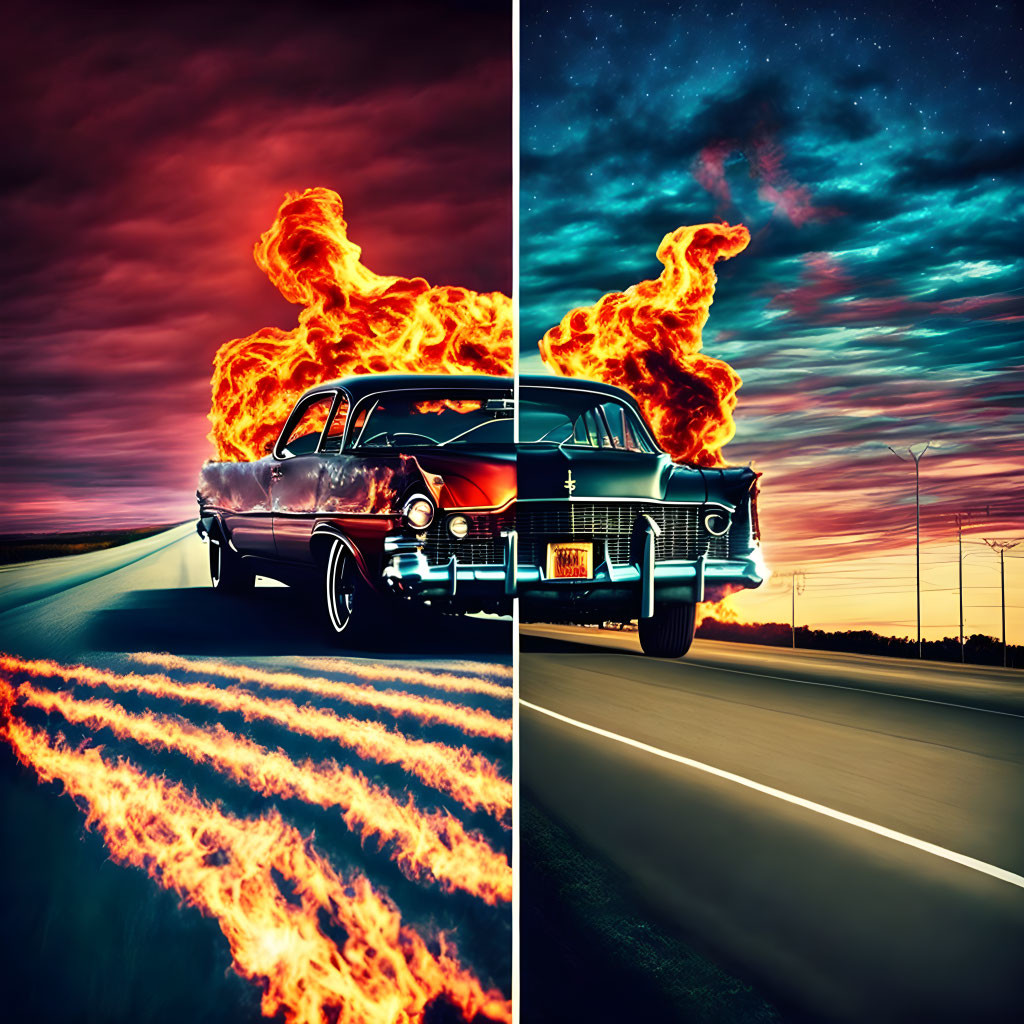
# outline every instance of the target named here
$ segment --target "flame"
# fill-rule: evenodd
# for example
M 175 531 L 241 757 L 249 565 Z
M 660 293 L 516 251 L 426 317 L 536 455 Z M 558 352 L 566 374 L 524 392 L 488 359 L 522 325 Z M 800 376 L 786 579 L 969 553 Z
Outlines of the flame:
M 442 934 L 437 955 L 430 952 L 422 936 L 401 921 L 400 913 L 358 872 L 344 879 L 312 848 L 310 841 L 273 811 L 253 820 L 233 817 L 182 787 L 143 773 L 126 760 L 108 764 L 94 747 L 75 751 L 14 719 L 7 720 L 3 732 L 19 759 L 44 781 L 60 780 L 71 797 L 88 804 L 87 826 L 97 828 L 116 861 L 142 869 L 160 886 L 177 892 L 187 904 L 216 919 L 229 944 L 236 972 L 263 986 L 262 1013 L 269 1018 L 283 1012 L 287 1024 L 321 1024 L 326 1018 L 344 1024 L 422 1021 L 429 1003 L 444 996 L 469 1020 L 480 1013 L 498 1021 L 511 1021 L 511 1005 L 496 991 L 485 991 L 477 978 L 460 964 Z M 323 931 L 326 920 L 345 940 L 339 945 Z
M 37 677 L 56 678 L 93 687 L 105 686 L 116 691 L 139 693 L 204 705 L 222 712 L 240 713 L 247 721 L 255 719 L 267 720 L 299 734 L 336 741 L 354 750 L 359 757 L 385 764 L 397 764 L 430 787 L 447 794 L 471 811 L 482 810 L 503 821 L 511 813 L 512 787 L 494 763 L 469 749 L 408 738 L 377 723 L 342 717 L 310 705 L 299 706 L 290 701 L 260 698 L 238 688 L 222 688 L 206 683 L 181 683 L 160 675 L 120 674 L 83 665 L 63 666 L 45 659 L 27 660 L 0 653 L 0 671 Z
M 198 764 L 205 764 L 265 796 L 296 799 L 325 808 L 342 807 L 345 824 L 365 839 L 376 836 L 380 847 L 391 843 L 392 855 L 406 875 L 414 879 L 433 878 L 447 891 L 462 890 L 491 904 L 511 900 L 512 878 L 507 858 L 491 848 L 481 836 L 469 834 L 457 819 L 443 812 L 427 814 L 417 808 L 412 797 L 403 806 L 385 790 L 368 782 L 363 775 L 333 761 L 317 764 L 307 760 L 296 764 L 281 752 L 269 750 L 218 725 L 212 728 L 197 727 L 179 718 L 145 712 L 135 716 L 110 700 L 81 700 L 68 693 L 42 690 L 23 682 L 18 691 L 27 704 L 50 713 L 56 711 L 68 721 L 95 729 L 106 728 L 122 739 L 130 739 L 146 747 L 176 751 Z
M 749 242 L 749 232 L 743 225 L 709 224 L 678 229 L 664 237 L 656 254 L 665 267 L 658 279 L 633 285 L 624 292 L 607 294 L 592 307 L 572 310 L 539 342 L 543 360 L 560 375 L 586 378 L 624 387 L 637 399 L 665 450 L 675 459 L 710 466 L 724 466 L 720 451 L 736 432 L 732 416 L 741 379 L 726 363 L 701 354 L 701 332 L 708 318 L 716 281 L 714 262 L 739 254 Z
M 412 408 L 414 414 L 439 414 L 445 411 L 453 411 L 460 414 L 479 411 L 483 408 L 483 402 L 479 400 L 439 399 L 441 400 L 426 400 L 415 403 Z
M 696 605 L 696 614 L 695 629 L 706 619 L 714 619 L 723 623 L 740 623 L 742 619 L 739 611 L 733 606 L 732 599 L 734 595 L 730 594 L 715 602 L 704 602 Z
M 269 327 L 222 345 L 214 358 L 210 438 L 221 461 L 258 460 L 275 437 L 298 396 L 310 386 L 341 376 L 386 371 L 510 374 L 512 367 L 512 301 L 502 293 L 477 293 L 461 287 L 432 287 L 422 278 L 408 279 L 378 275 L 361 263 L 361 248 L 348 239 L 341 196 L 326 188 L 312 188 L 287 194 L 270 229 L 262 235 L 254 250 L 256 262 L 289 302 L 302 306 L 297 327 L 289 331 Z
M 368 706 L 394 714 L 418 717 L 428 724 L 442 724 L 454 726 L 469 734 L 512 741 L 512 720 L 500 719 L 488 712 L 392 690 L 382 691 L 346 682 L 285 672 L 278 672 L 211 659 L 188 659 L 169 654 L 139 653 L 133 657 L 143 663 L 178 671 L 210 674 L 280 690 L 306 692 L 359 705 Z
M 328 672 L 350 674 L 371 681 L 391 681 L 454 692 L 477 693 L 487 696 L 509 699 L 513 696 L 511 686 L 477 675 L 461 675 L 450 672 L 439 672 L 404 667 L 393 663 L 378 665 L 342 658 L 301 657 L 292 660 L 300 666 Z M 489 672 L 496 672 L 497 666 L 479 666 Z M 500 678 L 511 678 L 511 672 L 506 670 Z M 149 655 L 133 655 L 138 660 L 143 660 Z

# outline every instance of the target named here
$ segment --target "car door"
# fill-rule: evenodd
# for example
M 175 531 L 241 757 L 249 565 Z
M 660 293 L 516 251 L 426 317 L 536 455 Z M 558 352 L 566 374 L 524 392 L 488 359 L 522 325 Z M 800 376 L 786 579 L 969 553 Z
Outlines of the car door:
M 273 454 L 270 487 L 274 542 L 277 559 L 293 562 L 308 562 L 310 558 L 310 539 L 325 492 L 330 486 L 330 461 L 338 458 L 332 450 L 339 446 L 347 407 L 347 397 L 337 390 L 327 390 L 306 396 L 291 414 Z

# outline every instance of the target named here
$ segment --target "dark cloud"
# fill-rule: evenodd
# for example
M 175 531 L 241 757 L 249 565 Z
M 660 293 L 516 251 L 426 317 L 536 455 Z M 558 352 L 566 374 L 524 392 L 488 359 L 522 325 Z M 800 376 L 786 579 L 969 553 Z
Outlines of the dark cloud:
M 981 178 L 1017 178 L 1024 172 L 1024 136 L 1010 136 L 999 139 L 981 139 L 961 137 L 937 145 L 924 152 L 908 154 L 899 162 L 891 183 L 899 187 L 929 189 L 970 184 Z
M 348 5 L 301 3 L 288 8 L 233 4 L 90 9 L 79 5 L 24 5 L 8 22 L 0 80 L 7 98 L 0 117 L 5 138 L 18 140 L 0 155 L 1 291 L 6 327 L 1 464 L 7 481 L 6 523 L 21 527 L 41 508 L 35 496 L 52 489 L 46 508 L 74 521 L 83 508 L 102 521 L 97 495 L 106 492 L 108 516 L 132 521 L 152 502 L 166 506 L 146 519 L 190 515 L 197 467 L 207 453 L 210 360 L 221 343 L 268 325 L 290 327 L 295 313 L 252 262 L 252 243 L 269 226 L 285 192 L 314 185 L 335 188 L 344 198 L 350 233 L 372 270 L 489 290 L 511 290 L 511 83 L 510 12 L 505 5 L 452 3 L 446 5 L 382 4 L 349 9 Z

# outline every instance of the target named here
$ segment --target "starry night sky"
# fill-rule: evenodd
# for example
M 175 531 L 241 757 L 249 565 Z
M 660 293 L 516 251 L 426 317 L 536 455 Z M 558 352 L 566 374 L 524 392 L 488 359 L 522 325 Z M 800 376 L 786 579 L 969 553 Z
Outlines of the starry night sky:
M 706 352 L 729 362 L 742 376 L 736 438 L 725 450 L 726 459 L 763 469 L 766 549 L 777 571 L 876 552 L 898 561 L 913 540 L 913 471 L 885 449 L 933 441 L 922 464 L 922 530 L 926 539 L 949 540 L 951 511 L 991 503 L 984 534 L 1024 535 L 1024 242 L 1024 97 L 1020 82 L 1024 29 L 1014 4 L 852 4 L 829 9 L 799 4 L 545 4 L 524 0 L 522 9 L 521 136 L 521 345 L 523 370 L 541 369 L 535 341 L 570 309 L 661 272 L 654 252 L 664 233 L 680 225 L 719 220 L 747 224 L 753 237 L 748 250 L 718 266 L 719 283 L 704 339 Z

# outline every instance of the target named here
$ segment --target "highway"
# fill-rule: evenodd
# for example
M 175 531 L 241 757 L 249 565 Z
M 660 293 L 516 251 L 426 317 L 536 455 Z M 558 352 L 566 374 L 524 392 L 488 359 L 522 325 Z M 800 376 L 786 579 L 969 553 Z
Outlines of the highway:
M 511 621 L 398 616 L 375 637 L 359 636 L 341 649 L 321 629 L 318 610 L 294 590 L 262 580 L 248 596 L 217 594 L 209 585 L 206 548 L 189 523 L 154 537 L 102 551 L 0 568 L 0 924 L 5 938 L 0 973 L 6 1021 L 209 1022 L 335 1017 L 344 1003 L 363 1021 L 426 1008 L 439 1020 L 508 1020 L 511 988 Z M 452 962 L 436 960 L 440 931 L 446 935 Z
M 815 1021 L 997 1021 L 1022 1019 L 1024 995 L 1024 673 L 697 640 L 687 658 L 672 662 L 641 657 L 635 634 L 564 627 L 523 626 L 521 630 L 519 763 L 525 819 L 563 831 L 575 857 L 601 863 L 609 894 L 661 935 L 686 944 L 763 994 L 784 1019 Z M 524 952 L 523 1003 L 539 1022 L 555 999 L 539 965 L 537 986 L 531 991 L 530 958 Z M 548 856 L 526 828 L 522 840 L 523 873 L 547 893 L 559 890 L 530 859 Z M 634 969 L 629 978 L 634 1000 L 666 993 L 664 962 L 643 976 Z M 538 947 L 534 963 L 559 956 L 558 942 L 526 919 L 522 942 Z M 609 942 L 577 917 L 571 943 L 576 950 Z M 716 1019 L 716 1014 L 682 1013 L 678 1019 Z

